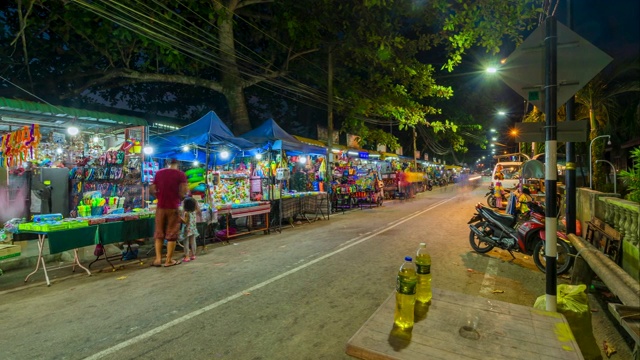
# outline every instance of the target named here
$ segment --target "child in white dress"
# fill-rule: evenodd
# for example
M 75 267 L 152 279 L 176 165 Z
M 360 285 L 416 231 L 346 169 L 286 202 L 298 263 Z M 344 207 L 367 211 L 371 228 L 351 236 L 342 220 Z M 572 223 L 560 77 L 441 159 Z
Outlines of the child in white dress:
M 196 260 L 196 238 L 199 234 L 196 224 L 196 212 L 199 208 L 197 202 L 194 198 L 188 197 L 183 200 L 183 213 L 181 219 L 183 226 L 181 236 L 183 240 L 184 256 L 182 261 L 185 262 Z

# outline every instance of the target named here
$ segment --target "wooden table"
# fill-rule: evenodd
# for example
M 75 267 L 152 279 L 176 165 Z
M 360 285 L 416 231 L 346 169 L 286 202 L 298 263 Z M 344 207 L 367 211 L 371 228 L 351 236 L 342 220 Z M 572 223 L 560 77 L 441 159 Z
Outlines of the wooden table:
M 395 304 L 395 292 L 388 298 L 347 343 L 346 353 L 359 359 L 431 359 L 503 359 L 507 360 L 520 359 L 524 360 L 535 359 L 583 359 L 582 355 L 566 320 L 563 315 L 514 304 L 437 289 L 433 289 L 433 299 L 426 309 L 426 316 L 421 320 L 417 320 L 411 332 L 403 332 L 393 326 L 393 320 Z M 470 333 L 478 338 L 461 336 L 460 330 L 469 316 L 477 318 L 477 332 Z

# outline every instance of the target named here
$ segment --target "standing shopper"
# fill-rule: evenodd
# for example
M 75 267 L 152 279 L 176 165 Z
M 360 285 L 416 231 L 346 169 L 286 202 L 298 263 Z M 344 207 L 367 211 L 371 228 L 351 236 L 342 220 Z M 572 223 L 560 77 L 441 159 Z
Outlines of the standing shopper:
M 174 266 L 180 264 L 180 262 L 172 259 L 180 229 L 181 223 L 179 208 L 181 201 L 185 196 L 188 190 L 186 175 L 178 169 L 179 162 L 175 159 L 170 159 L 168 167 L 157 172 L 155 176 L 154 181 L 150 188 L 150 193 L 157 198 L 157 202 L 154 239 L 155 239 L 155 259 L 152 265 L 158 267 L 162 266 L 162 249 L 164 240 L 167 239 L 167 254 L 164 267 Z

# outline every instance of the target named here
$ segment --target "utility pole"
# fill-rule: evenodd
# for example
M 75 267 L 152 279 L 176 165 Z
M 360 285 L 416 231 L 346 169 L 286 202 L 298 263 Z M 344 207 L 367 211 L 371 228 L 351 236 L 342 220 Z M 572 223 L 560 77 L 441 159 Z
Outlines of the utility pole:
M 555 16 L 550 16 L 545 21 L 545 105 L 545 117 L 546 121 L 545 132 L 545 227 L 546 239 L 545 243 L 546 277 L 546 311 L 557 312 L 557 237 L 556 233 L 557 229 L 556 207 L 557 191 L 557 104 L 557 22 Z
M 416 142 L 416 131 L 415 127 L 416 126 L 412 127 L 413 133 L 413 147 L 414 167 L 414 171 L 417 171 L 418 167 L 417 166 L 417 158 L 416 153 L 417 149 Z
M 326 189 L 329 194 L 331 190 L 332 176 L 333 152 L 332 153 L 333 140 L 333 64 L 332 49 L 333 48 L 329 47 L 328 56 L 328 106 L 327 111 L 328 115 L 327 122 L 327 133 L 328 135 L 327 144 L 328 151 L 327 156 L 326 177 L 327 184 Z
M 576 174 L 575 151 L 575 147 L 573 142 L 567 142 L 565 146 L 566 152 L 565 192 L 565 206 L 566 234 L 575 233 L 576 229 Z M 566 103 L 566 121 L 570 121 L 574 120 L 574 107 L 575 103 L 573 95 Z M 569 29 L 573 30 L 572 4 L 572 0 L 567 0 L 568 24 Z

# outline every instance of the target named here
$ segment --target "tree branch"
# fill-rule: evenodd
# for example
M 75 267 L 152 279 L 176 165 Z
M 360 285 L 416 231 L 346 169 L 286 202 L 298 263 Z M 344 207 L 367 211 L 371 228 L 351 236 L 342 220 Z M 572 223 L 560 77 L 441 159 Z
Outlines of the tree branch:
M 252 77 L 252 78 L 243 82 L 243 88 L 246 88 L 268 79 L 274 79 L 285 75 L 289 73 L 286 69 L 281 71 L 275 71 Z
M 162 74 L 156 73 L 143 73 L 136 71 L 122 69 L 105 72 L 103 76 L 89 79 L 84 85 L 78 88 L 66 97 L 73 95 L 77 95 L 90 88 L 96 85 L 102 85 L 116 79 L 130 79 L 130 82 L 119 82 L 122 84 L 145 83 L 156 82 L 189 85 L 210 89 L 217 92 L 222 93 L 223 87 L 219 82 L 191 76 Z
M 315 49 L 311 49 L 301 52 L 288 56 L 287 60 L 286 60 L 284 68 L 287 69 L 288 69 L 289 63 L 296 58 L 313 52 L 319 51 L 319 48 L 313 48 Z
M 245 7 L 257 4 L 272 3 L 275 1 L 273 0 L 239 0 L 236 5 L 235 9 L 239 9 Z

